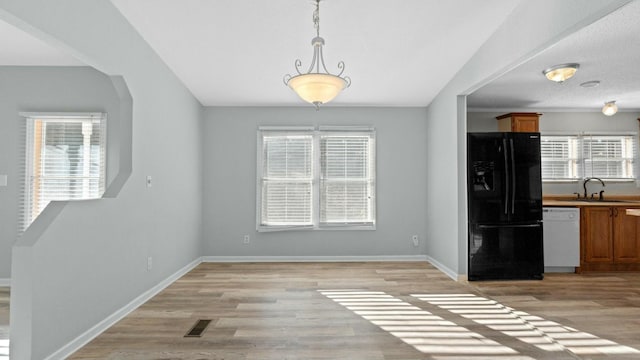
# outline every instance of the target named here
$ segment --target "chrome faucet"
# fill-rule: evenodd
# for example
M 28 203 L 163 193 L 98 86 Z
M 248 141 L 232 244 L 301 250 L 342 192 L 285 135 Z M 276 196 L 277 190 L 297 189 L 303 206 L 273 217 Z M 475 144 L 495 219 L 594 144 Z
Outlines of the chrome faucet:
M 584 195 L 584 199 L 587 199 L 587 183 L 592 180 L 596 180 L 601 182 L 603 188 L 604 186 L 605 188 L 605 184 L 603 180 L 599 178 L 593 177 L 589 177 L 591 178 L 585 178 L 584 182 L 583 183 Z M 599 200 L 603 200 L 603 196 L 604 190 L 601 190 L 599 194 Z

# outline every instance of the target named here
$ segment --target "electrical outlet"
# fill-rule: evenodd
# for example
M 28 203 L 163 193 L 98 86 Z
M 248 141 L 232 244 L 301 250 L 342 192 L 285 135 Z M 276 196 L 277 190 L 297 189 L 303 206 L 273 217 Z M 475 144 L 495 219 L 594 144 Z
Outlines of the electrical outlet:
M 419 239 L 418 235 L 413 235 L 412 238 L 413 244 L 416 248 L 419 244 Z
M 250 242 L 250 236 L 248 235 L 244 235 L 243 243 L 245 244 L 249 244 Z
M 151 256 L 150 255 L 147 259 L 147 271 L 150 271 L 152 269 L 153 265 L 153 260 Z

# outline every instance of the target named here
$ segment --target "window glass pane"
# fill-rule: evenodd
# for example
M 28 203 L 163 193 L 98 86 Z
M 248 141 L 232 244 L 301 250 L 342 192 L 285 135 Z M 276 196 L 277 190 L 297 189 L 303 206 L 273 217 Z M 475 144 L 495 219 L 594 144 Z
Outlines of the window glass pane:
M 28 126 L 27 139 L 27 178 L 28 188 L 25 195 L 25 207 L 30 210 L 25 212 L 23 227 L 27 227 L 52 200 L 71 200 L 100 198 L 104 192 L 105 182 L 105 116 L 53 116 L 44 115 L 40 117 L 27 117 Z
M 313 185 L 312 179 L 313 175 L 313 136 L 296 134 L 284 135 L 268 135 L 264 132 L 262 140 L 263 151 L 262 168 L 261 220 L 260 224 L 266 226 L 289 226 L 312 225 L 313 221 L 312 209 L 313 205 L 312 191 Z
M 371 196 L 371 183 L 368 181 L 324 181 L 321 191 L 323 202 L 320 215 L 322 223 L 366 223 L 372 221 L 370 202 Z
M 266 136 L 263 141 L 264 151 L 263 165 L 264 167 L 263 173 L 265 178 L 312 178 L 312 164 L 311 159 L 312 143 L 312 136 Z
M 264 225 L 312 225 L 312 197 L 311 199 L 312 186 L 311 181 L 303 182 L 279 181 L 267 181 L 263 182 L 262 219 Z
M 578 178 L 578 142 L 576 138 L 571 136 L 541 136 L 541 155 L 542 179 L 546 180 L 555 179 L 574 179 Z
M 320 222 L 324 224 L 340 224 L 373 223 L 373 196 L 372 157 L 372 137 L 368 135 L 326 135 L 320 138 L 321 179 L 320 190 Z
M 604 179 L 618 179 L 633 178 L 633 145 L 634 141 L 632 136 L 622 136 L 601 135 L 597 136 L 584 136 L 583 156 L 585 160 L 585 176 L 590 177 L 596 177 Z

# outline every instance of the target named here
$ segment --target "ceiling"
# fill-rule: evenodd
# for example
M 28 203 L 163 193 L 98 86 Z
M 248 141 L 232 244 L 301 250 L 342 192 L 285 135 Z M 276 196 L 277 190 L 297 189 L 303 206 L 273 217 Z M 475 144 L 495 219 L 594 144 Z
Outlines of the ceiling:
M 50 45 L 26 33 L 7 23 L 0 21 L 0 66 L 82 66 L 84 64 L 66 53 L 57 49 Z
M 271 0 L 267 1 L 245 0 L 111 0 L 121 12 L 199 100 L 205 106 L 306 105 L 282 83 L 284 74 L 295 72 L 294 61 L 300 59 L 305 70 L 309 65 L 313 51 L 310 40 L 316 35 L 312 20 L 313 2 L 309 0 Z M 458 0 L 452 1 L 430 0 L 323 0 L 320 4 L 320 34 L 325 40 L 325 61 L 330 71 L 337 72 L 337 63 L 342 60 L 346 65 L 344 74 L 352 78 L 352 85 L 333 101 L 330 106 L 426 106 L 489 37 L 519 2 L 511 0 Z
M 199 100 L 204 106 L 306 106 L 281 80 L 285 74 L 295 72 L 294 61 L 300 59 L 304 67 L 308 66 L 312 53 L 311 39 L 315 34 L 311 18 L 313 4 L 311 0 L 110 0 Z M 458 0 L 450 1 L 426 0 L 322 0 L 320 7 L 320 35 L 326 39 L 325 59 L 330 70 L 336 71 L 339 60 L 346 62 L 345 74 L 352 78 L 352 85 L 327 106 L 426 106 L 520 2 L 511 0 Z M 616 12 L 577 32 L 469 96 L 468 103 L 471 110 L 598 110 L 606 100 L 616 100 L 621 110 L 640 110 L 640 44 L 637 36 L 640 32 L 640 1 L 635 1 Z M 66 53 L 0 21 L 0 65 L 83 66 L 81 62 Z M 551 83 L 540 72 L 551 65 L 577 61 L 581 67 L 573 78 L 561 84 Z M 600 87 L 582 88 L 579 83 L 599 79 Z
M 525 63 L 470 95 L 467 102 L 469 110 L 525 110 L 530 109 L 534 111 L 553 110 L 576 111 L 599 111 L 606 101 L 615 100 L 621 111 L 640 111 L 640 20 L 640 1 L 634 1 L 609 15 L 569 36 L 529 61 Z M 563 83 L 555 83 L 546 79 L 542 73 L 545 68 L 564 63 L 579 63 L 580 67 L 575 76 Z M 590 88 L 580 87 L 582 83 L 594 80 L 601 81 L 599 86 Z

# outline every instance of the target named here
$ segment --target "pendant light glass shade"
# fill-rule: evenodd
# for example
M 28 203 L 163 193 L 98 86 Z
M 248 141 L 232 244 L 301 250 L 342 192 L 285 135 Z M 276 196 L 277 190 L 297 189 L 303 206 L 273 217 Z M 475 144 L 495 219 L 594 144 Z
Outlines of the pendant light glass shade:
M 335 98 L 347 85 L 347 82 L 342 78 L 331 74 L 313 73 L 298 75 L 289 79 L 288 86 L 292 89 L 304 100 L 317 106 L 328 102 Z
M 340 71 L 338 74 L 331 74 L 327 69 L 323 56 L 323 47 L 325 43 L 324 39 L 319 35 L 319 0 L 315 1 L 316 8 L 313 14 L 314 27 L 316 28 L 316 35 L 311 42 L 314 48 L 313 57 L 309 68 L 305 74 L 301 70 L 302 63 L 299 59 L 295 61 L 295 65 L 297 74 L 293 76 L 289 74 L 284 76 L 284 83 L 297 93 L 304 101 L 314 104 L 317 110 L 321 104 L 325 104 L 333 99 L 344 89 L 350 86 L 351 82 L 350 78 L 341 74 L 344 72 L 344 64 L 341 60 L 337 66 Z
M 606 102 L 602 109 L 602 113 L 607 116 L 611 116 L 617 113 L 618 109 L 618 107 L 615 103 L 615 101 L 608 101 L 610 102 Z
M 563 82 L 574 76 L 576 72 L 580 65 L 576 63 L 569 63 L 567 64 L 563 64 L 554 66 L 544 70 L 543 73 L 547 79 L 556 82 Z

